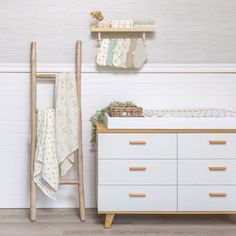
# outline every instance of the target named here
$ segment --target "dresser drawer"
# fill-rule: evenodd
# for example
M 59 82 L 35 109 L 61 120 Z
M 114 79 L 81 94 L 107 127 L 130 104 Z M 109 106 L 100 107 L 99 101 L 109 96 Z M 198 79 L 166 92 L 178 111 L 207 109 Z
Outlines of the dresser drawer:
M 178 160 L 178 183 L 184 185 L 192 185 L 196 184 L 205 185 L 222 185 L 220 184 L 227 185 L 236 185 L 236 160 Z
M 236 211 L 236 186 L 178 186 L 178 210 L 181 211 Z
M 207 158 L 219 159 L 226 158 L 236 158 L 236 134 L 228 134 L 230 133 L 222 134 L 219 133 L 215 134 L 211 134 L 178 134 L 178 156 L 181 160 L 181 158 L 187 159 L 196 158 L 194 159 Z
M 134 134 L 98 134 L 98 158 L 139 158 L 143 159 L 148 158 L 177 158 L 177 134 L 138 134 L 132 133 Z
M 98 184 L 104 185 L 109 184 L 117 184 L 130 185 L 135 184 L 139 185 L 150 184 L 177 184 L 177 160 L 98 160 Z
M 98 211 L 177 211 L 177 186 L 98 186 Z

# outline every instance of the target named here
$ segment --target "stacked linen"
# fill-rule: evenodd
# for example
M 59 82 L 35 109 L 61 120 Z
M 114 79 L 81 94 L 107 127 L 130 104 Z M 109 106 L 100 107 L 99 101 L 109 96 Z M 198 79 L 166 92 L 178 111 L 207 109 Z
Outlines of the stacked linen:
M 134 28 L 141 28 L 150 27 L 154 27 L 155 25 L 155 20 L 149 19 L 142 19 L 138 20 L 139 19 L 133 21 Z
M 155 20 L 151 19 L 134 19 L 136 20 L 128 19 L 121 19 L 117 20 L 115 19 L 111 21 L 111 27 L 114 28 L 137 28 L 154 27 L 155 25 Z
M 115 19 L 111 21 L 111 27 L 114 28 L 134 28 L 134 21 L 131 19 L 127 19 L 115 20 Z
M 137 69 L 141 68 L 147 59 L 148 55 L 145 48 L 144 43 L 142 39 L 130 38 L 132 39 L 126 38 L 110 39 L 106 38 L 108 39 L 103 39 L 97 55 L 97 59 L 96 61 L 98 65 L 103 66 L 107 66 L 121 68 L 128 68 L 132 69 L 133 68 Z

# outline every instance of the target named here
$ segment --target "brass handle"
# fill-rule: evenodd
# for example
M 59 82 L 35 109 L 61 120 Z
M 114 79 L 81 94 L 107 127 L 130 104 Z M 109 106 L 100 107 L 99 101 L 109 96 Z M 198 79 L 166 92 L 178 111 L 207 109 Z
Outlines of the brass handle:
M 225 171 L 226 169 L 226 167 L 222 166 L 213 166 L 209 167 L 209 170 L 212 171 Z
M 146 145 L 146 141 L 143 141 L 135 140 L 133 141 L 129 141 L 129 144 L 132 145 Z
M 209 193 L 209 196 L 212 197 L 225 197 L 228 195 L 225 193 Z
M 224 140 L 211 140 L 210 139 L 209 144 L 213 145 L 213 144 L 217 145 L 221 145 L 226 144 L 226 141 Z
M 141 167 L 137 166 L 135 167 L 129 167 L 129 170 L 132 171 L 146 171 L 146 167 L 139 166 Z
M 146 197 L 146 194 L 144 193 L 131 193 L 130 192 L 129 197 Z

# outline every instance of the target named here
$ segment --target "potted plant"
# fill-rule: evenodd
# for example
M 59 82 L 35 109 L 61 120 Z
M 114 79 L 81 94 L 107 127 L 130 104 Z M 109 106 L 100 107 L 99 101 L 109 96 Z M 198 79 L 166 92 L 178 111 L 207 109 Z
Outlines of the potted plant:
M 134 103 L 130 101 L 122 102 L 116 101 L 112 101 L 107 107 L 103 108 L 100 110 L 96 111 L 96 113 L 92 115 L 90 119 L 91 127 L 91 137 L 90 142 L 91 150 L 94 151 L 96 150 L 96 144 L 97 132 L 97 128 L 96 130 L 97 123 L 101 123 L 104 122 L 104 118 L 106 113 L 108 113 L 110 116 L 112 112 L 112 108 L 118 108 L 122 107 L 123 108 L 128 108 L 130 107 L 135 108 L 139 108 Z
M 102 20 L 103 22 L 104 16 L 101 11 L 92 11 L 90 14 L 93 18 L 97 20 L 97 27 L 102 27 L 103 25 Z

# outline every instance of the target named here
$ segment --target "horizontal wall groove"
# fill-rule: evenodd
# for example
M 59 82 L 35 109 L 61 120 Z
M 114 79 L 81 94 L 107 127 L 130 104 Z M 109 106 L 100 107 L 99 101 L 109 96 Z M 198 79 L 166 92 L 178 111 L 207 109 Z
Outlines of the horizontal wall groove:
M 84 63 L 82 66 L 82 73 L 130 73 L 134 74 L 141 73 L 236 73 L 236 63 L 209 64 L 201 64 L 197 63 L 193 64 L 188 63 L 186 64 L 174 64 L 176 63 L 169 64 L 149 63 L 144 65 L 142 69 L 138 70 L 126 70 L 107 68 L 101 68 L 97 67 L 94 63 Z M 0 73 L 30 73 L 30 63 L 0 63 Z M 39 63 L 38 66 L 38 71 L 42 73 L 45 72 L 75 72 L 75 64 L 43 64 Z

